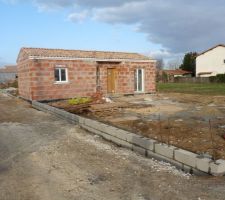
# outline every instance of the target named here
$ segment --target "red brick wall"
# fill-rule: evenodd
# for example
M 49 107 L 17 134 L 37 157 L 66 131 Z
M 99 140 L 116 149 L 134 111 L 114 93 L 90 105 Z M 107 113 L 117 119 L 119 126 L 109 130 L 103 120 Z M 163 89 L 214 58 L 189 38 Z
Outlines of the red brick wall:
M 25 99 L 34 100 L 43 100 L 60 99 L 64 99 L 81 96 L 90 96 L 96 92 L 96 69 L 97 65 L 100 66 L 100 77 L 101 91 L 105 94 L 107 94 L 107 68 L 117 68 L 116 93 L 123 94 L 134 94 L 134 70 L 137 68 L 143 68 L 145 71 L 145 93 L 155 92 L 155 63 L 128 63 L 114 64 L 110 63 L 98 64 L 94 62 L 82 61 L 74 61 L 52 60 L 27 60 L 19 63 L 18 64 L 19 95 Z M 54 70 L 57 65 L 62 65 L 66 67 L 68 71 L 68 83 L 59 84 L 55 83 L 54 74 Z
M 31 99 L 30 82 L 30 71 L 29 73 L 30 65 L 33 63 L 28 60 L 26 61 L 25 61 L 18 63 L 17 67 L 18 73 L 18 85 L 19 95 L 24 98 L 29 100 Z
M 26 65 L 26 71 L 22 70 L 24 65 L 20 64 L 18 65 L 19 71 L 19 92 L 20 96 L 30 100 L 44 100 L 59 99 L 63 99 L 81 96 L 90 96 L 96 92 L 96 64 L 92 62 L 74 61 L 67 61 L 57 60 L 59 61 L 51 60 L 40 60 L 36 61 L 35 60 L 31 61 L 25 61 L 31 64 Z M 68 83 L 55 83 L 54 72 L 56 65 L 63 65 L 68 71 Z M 29 74 L 30 78 L 26 76 Z

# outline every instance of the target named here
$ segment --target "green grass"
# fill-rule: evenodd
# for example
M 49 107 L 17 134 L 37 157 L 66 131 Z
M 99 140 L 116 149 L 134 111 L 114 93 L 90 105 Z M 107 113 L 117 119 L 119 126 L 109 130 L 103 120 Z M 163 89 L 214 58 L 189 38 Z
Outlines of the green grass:
M 223 83 L 204 83 L 200 84 L 196 83 L 158 83 L 157 86 L 157 90 L 160 92 L 165 92 L 182 93 L 193 94 L 212 95 L 225 95 L 225 84 Z
M 89 97 L 80 97 L 76 98 L 70 99 L 68 101 L 69 105 L 76 105 L 89 103 L 93 100 Z

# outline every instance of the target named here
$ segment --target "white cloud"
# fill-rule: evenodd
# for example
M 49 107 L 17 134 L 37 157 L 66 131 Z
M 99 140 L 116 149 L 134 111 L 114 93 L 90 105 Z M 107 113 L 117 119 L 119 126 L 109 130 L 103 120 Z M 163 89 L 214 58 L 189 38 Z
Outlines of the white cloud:
M 88 16 L 88 11 L 87 10 L 83 10 L 85 11 L 70 14 L 68 17 L 69 20 L 75 22 L 82 23 Z
M 75 12 L 71 12 L 68 18 L 75 22 L 80 22 L 89 17 L 99 21 L 111 24 L 127 24 L 132 25 L 137 28 L 138 31 L 147 34 L 148 40 L 152 43 L 159 44 L 169 52 L 176 54 L 183 53 L 189 51 L 201 51 L 219 43 L 225 43 L 225 0 L 219 0 L 215 1 L 209 0 L 165 0 L 86 0 L 30 0 L 32 2 L 40 9 L 48 10 L 53 8 L 56 9 L 64 9 L 75 10 Z M 15 2 L 15 0 L 10 0 L 6 2 Z M 30 1 L 28 0 L 17 0 L 18 1 Z

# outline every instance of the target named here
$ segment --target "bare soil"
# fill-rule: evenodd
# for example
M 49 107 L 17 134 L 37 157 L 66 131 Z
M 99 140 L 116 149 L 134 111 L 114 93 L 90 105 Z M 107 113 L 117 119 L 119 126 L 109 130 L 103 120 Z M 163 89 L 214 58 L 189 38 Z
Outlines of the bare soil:
M 162 142 L 170 144 L 199 154 L 210 155 L 216 159 L 220 158 L 225 159 L 225 141 L 224 137 L 225 133 L 225 96 L 217 96 L 197 95 L 187 94 L 171 93 L 169 94 L 147 95 L 113 98 L 113 103 L 107 103 L 83 105 L 83 109 L 76 109 L 76 106 L 73 107 L 69 106 L 67 101 L 51 103 L 51 105 L 64 109 L 70 112 L 78 114 L 110 124 L 150 138 L 156 139 Z
M 163 199 L 172 200 L 223 200 L 225 195 L 225 177 L 198 177 L 189 175 L 179 171 L 169 164 L 149 159 L 144 158 L 128 150 L 123 149 L 109 143 L 100 138 L 89 133 L 76 126 L 49 114 L 35 110 L 27 103 L 19 99 L 9 97 L 0 93 L 0 200 L 7 200 L 77 200 L 115 200 L 119 199 L 124 200 L 159 200 Z

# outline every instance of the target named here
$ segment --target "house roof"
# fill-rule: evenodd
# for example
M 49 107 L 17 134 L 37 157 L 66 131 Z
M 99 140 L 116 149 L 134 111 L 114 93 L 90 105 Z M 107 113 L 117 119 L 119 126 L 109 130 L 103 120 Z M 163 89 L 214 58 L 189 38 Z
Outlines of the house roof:
M 177 70 L 164 70 L 162 71 L 170 75 L 179 75 L 192 74 L 192 73 L 193 72 L 180 69 L 175 69 Z
M 17 62 L 22 61 L 28 59 L 59 59 L 72 60 L 85 59 L 98 61 L 119 60 L 133 60 L 152 61 L 153 59 L 143 55 L 136 53 L 117 52 L 103 51 L 93 51 L 75 50 L 57 49 L 37 48 L 21 48 L 20 52 L 17 59 Z
M 209 49 L 204 51 L 201 53 L 199 53 L 197 57 L 206 53 L 218 47 L 225 47 L 225 45 L 223 44 L 219 44 Z
M 4 68 L 0 68 L 0 73 L 17 73 L 17 66 L 15 65 L 6 65 L 8 66 L 4 66 Z

